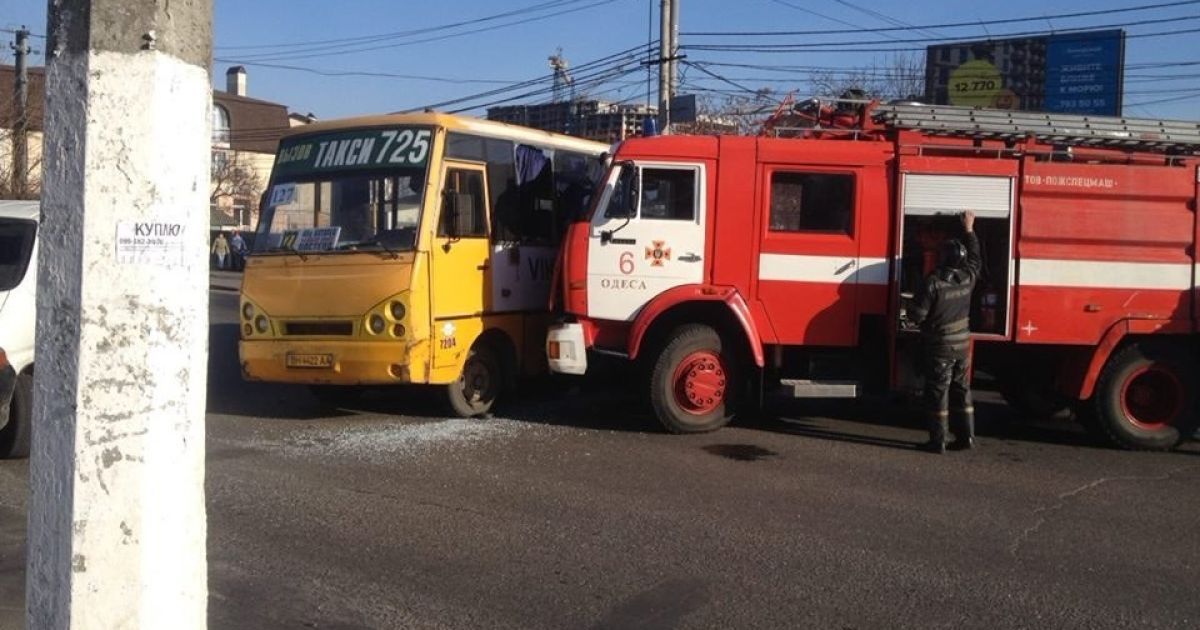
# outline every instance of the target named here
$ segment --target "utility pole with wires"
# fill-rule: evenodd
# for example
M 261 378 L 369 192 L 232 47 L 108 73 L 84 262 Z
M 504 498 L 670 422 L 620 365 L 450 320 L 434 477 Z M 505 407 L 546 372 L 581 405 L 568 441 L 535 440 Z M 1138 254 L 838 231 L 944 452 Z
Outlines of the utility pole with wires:
M 660 57 L 657 61 L 659 68 L 659 106 L 660 128 L 662 134 L 669 134 L 670 118 L 670 104 L 674 85 L 674 81 L 671 73 L 673 66 L 670 60 L 675 49 L 672 35 L 675 31 L 672 27 L 671 18 L 674 13 L 671 6 L 678 0 L 660 0 Z
M 28 43 L 30 32 L 23 27 L 15 31 L 15 42 L 12 46 L 15 59 L 15 117 L 12 135 L 12 175 L 11 190 L 15 198 L 22 199 L 28 195 L 29 186 L 28 143 L 28 56 L 31 51 Z

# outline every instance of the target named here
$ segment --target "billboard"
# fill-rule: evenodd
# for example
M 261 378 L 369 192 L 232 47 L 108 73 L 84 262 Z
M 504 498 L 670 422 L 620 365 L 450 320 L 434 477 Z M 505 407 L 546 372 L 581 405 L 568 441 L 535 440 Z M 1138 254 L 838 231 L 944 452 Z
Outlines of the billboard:
M 1121 115 L 1124 60 L 1124 30 L 1105 30 L 1018 38 L 941 44 L 928 47 L 926 61 L 926 97 L 931 103 L 1082 114 Z

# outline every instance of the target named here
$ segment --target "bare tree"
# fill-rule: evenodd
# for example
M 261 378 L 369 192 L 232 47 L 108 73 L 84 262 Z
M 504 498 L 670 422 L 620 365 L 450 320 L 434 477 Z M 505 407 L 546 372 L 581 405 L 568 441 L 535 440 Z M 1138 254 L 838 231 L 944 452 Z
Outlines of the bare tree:
M 753 94 L 725 95 L 721 96 L 707 95 L 700 96 L 697 101 L 697 122 L 673 126 L 678 133 L 697 134 L 750 134 L 757 133 L 761 119 L 772 113 L 778 105 L 779 96 L 768 88 L 764 88 Z
M 213 150 L 211 174 L 210 204 L 220 206 L 222 200 L 227 200 L 234 205 L 240 204 L 247 208 L 255 207 L 262 191 L 260 179 L 256 171 L 241 152 L 234 150 L 219 150 Z M 234 217 L 243 223 L 250 222 L 248 217 Z
M 838 96 L 850 90 L 862 90 L 868 98 L 874 98 L 886 101 L 896 99 L 920 100 L 923 96 L 925 89 L 924 81 L 925 63 L 923 54 L 914 52 L 910 53 L 898 52 L 880 62 L 872 62 L 870 65 L 845 71 L 823 71 L 814 73 L 810 79 L 815 93 L 825 96 Z
M 0 199 L 39 199 L 41 191 L 41 155 L 40 151 L 29 150 L 25 176 L 27 184 L 24 194 L 18 195 L 16 192 L 14 172 L 13 153 L 14 149 L 13 145 L 14 139 L 11 125 L 3 126 L 0 122 Z

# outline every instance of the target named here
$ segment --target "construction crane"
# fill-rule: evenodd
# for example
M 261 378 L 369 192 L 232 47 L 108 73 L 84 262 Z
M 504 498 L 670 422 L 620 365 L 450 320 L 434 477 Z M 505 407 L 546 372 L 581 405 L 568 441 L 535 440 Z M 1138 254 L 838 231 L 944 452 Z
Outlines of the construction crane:
M 569 89 L 570 91 L 569 98 L 574 101 L 574 80 L 570 75 L 568 71 L 569 65 L 568 61 L 562 56 L 562 49 L 560 46 L 554 54 L 548 57 L 549 64 L 553 71 L 553 82 L 552 97 L 554 102 L 560 102 L 564 100 L 565 92 Z

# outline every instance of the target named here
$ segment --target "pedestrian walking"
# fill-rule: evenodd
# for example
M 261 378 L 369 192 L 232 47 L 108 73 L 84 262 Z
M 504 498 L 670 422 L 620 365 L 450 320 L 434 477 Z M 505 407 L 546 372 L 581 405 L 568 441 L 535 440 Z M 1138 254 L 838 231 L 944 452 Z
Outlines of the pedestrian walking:
M 225 270 L 225 262 L 230 252 L 230 246 L 223 233 L 219 233 L 213 243 L 210 251 L 217 257 L 217 265 L 218 269 Z
M 247 249 L 245 241 L 239 231 L 234 231 L 230 240 L 230 244 L 232 252 L 232 268 L 236 271 L 240 271 L 244 269 L 245 257 Z
M 924 281 L 909 312 L 910 319 L 920 327 L 923 347 L 924 405 L 928 416 L 930 439 L 923 447 L 933 453 L 944 453 L 946 449 L 947 421 L 953 415 L 954 448 L 963 450 L 974 448 L 974 410 L 970 390 L 970 338 L 969 321 L 972 294 L 982 266 L 979 242 L 974 230 L 975 214 L 969 210 L 961 215 L 964 236 L 962 240 L 951 238 L 942 243 L 939 265 Z

